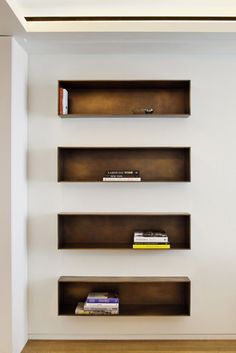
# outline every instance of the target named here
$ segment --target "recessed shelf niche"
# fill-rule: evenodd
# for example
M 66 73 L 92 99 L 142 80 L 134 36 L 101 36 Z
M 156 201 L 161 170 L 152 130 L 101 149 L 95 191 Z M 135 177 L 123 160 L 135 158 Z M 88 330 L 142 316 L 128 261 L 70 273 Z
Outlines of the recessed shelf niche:
M 171 246 L 171 250 L 186 249 L 190 249 L 190 229 L 191 227 L 189 214 L 84 214 L 86 213 L 74 214 L 64 213 L 58 215 L 58 249 L 130 249 L 133 251 L 138 251 L 132 249 L 134 231 L 139 230 L 164 230 L 168 235 Z M 144 251 L 151 251 L 149 250 L 141 250 Z
M 119 316 L 186 316 L 190 315 L 190 280 L 186 277 L 60 277 L 58 284 L 58 314 L 71 316 L 75 315 L 75 310 L 76 306 L 79 301 L 85 301 L 89 292 L 97 292 L 101 291 L 118 292 L 120 300 L 120 312 Z
M 143 117 L 188 117 L 190 114 L 190 80 L 132 80 L 130 81 L 59 81 L 58 87 L 58 114 L 62 117 L 97 117 L 101 116 L 108 117 Z M 62 114 L 60 110 L 61 103 L 60 90 L 62 88 L 68 92 L 68 114 Z
M 139 170 L 142 182 L 190 182 L 190 147 L 101 147 L 97 148 L 93 147 L 58 147 L 58 182 L 102 182 L 103 177 L 106 170 Z

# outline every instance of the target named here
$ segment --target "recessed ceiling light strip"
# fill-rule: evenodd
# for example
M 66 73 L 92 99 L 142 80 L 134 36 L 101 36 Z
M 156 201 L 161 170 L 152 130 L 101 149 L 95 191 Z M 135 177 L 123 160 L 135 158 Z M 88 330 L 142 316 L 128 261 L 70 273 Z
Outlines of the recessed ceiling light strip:
M 25 17 L 26 21 L 31 22 L 44 22 L 67 21 L 76 21 L 80 22 L 89 21 L 143 21 L 177 21 L 175 22 L 182 21 L 207 21 L 223 22 L 236 21 L 236 16 L 207 16 L 209 17 L 203 16 L 82 16 L 78 17 L 70 16 L 64 17 Z

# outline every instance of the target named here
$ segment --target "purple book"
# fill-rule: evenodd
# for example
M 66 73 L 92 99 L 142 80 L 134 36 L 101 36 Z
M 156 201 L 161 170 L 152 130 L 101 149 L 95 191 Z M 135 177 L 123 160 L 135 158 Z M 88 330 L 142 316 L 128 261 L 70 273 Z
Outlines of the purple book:
M 101 299 L 87 298 L 86 303 L 119 303 L 119 298 L 113 298 Z
M 88 303 L 119 303 L 119 299 L 117 295 L 116 294 L 112 294 L 107 292 L 91 292 L 93 293 L 89 293 L 87 298 L 86 301 Z

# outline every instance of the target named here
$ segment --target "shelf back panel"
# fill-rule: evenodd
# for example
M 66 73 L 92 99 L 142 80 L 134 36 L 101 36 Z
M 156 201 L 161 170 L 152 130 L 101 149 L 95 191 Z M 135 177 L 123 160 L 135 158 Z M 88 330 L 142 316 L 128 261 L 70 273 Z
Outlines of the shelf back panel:
M 152 182 L 157 181 L 169 182 L 174 181 L 190 181 L 190 149 L 183 147 L 178 148 L 171 147 L 149 148 L 145 147 L 129 148 L 74 148 L 60 147 L 58 151 L 58 181 L 64 181 L 73 182 L 80 181 L 97 182 L 102 181 L 104 174 L 106 170 L 139 170 L 142 181 Z
M 150 116 L 162 115 L 160 116 L 171 115 L 190 115 L 190 81 L 59 81 L 59 87 L 65 88 L 68 92 L 68 115 L 87 116 L 131 116 L 144 115 L 146 109 L 153 109 L 152 114 L 146 114 Z
M 92 214 L 60 214 L 58 217 L 58 247 L 61 249 L 97 249 L 101 248 L 120 249 L 131 249 L 133 242 L 134 232 L 138 230 L 163 230 L 167 234 L 172 248 L 177 249 L 190 249 L 190 215 L 184 214 L 164 214 L 149 215 L 141 214 Z
M 80 280 L 71 282 L 59 282 L 59 315 L 74 315 L 75 307 L 79 301 L 85 301 L 89 292 L 94 292 L 105 291 L 118 293 L 120 301 L 120 315 L 190 315 L 190 281 L 169 281 L 167 276 L 165 281 L 160 282 L 148 281 L 148 276 L 144 283 L 141 279 L 140 282 L 132 282 L 132 277 L 128 283 L 128 281 L 124 282 L 118 280 L 117 282 L 108 282 L 104 276 L 104 281 L 84 282 Z

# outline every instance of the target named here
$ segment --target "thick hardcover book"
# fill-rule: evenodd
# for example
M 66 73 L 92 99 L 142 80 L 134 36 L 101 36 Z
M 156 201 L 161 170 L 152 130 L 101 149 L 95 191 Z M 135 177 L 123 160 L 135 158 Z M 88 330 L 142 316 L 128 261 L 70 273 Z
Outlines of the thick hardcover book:
M 170 249 L 170 244 L 133 244 L 133 249 Z
M 109 304 L 115 303 L 119 303 L 119 299 L 117 298 L 100 299 L 96 299 L 92 298 L 92 299 L 87 298 L 86 303 L 104 303 L 104 304 L 108 303 L 106 304 L 111 303 Z
M 168 243 L 168 237 L 164 236 L 166 237 L 148 237 L 134 236 L 134 242 L 137 243 Z
M 84 304 L 83 302 L 79 302 L 76 307 L 75 312 L 76 315 L 117 315 L 119 314 L 119 310 L 108 311 L 102 310 L 100 311 L 96 310 L 85 310 L 84 308 Z
M 86 298 L 86 303 L 119 303 L 119 298 L 117 294 L 110 293 L 106 292 L 100 292 L 102 293 L 96 292 L 92 292 L 94 293 L 89 293 L 87 299 Z
M 107 310 L 105 311 L 114 310 L 118 310 L 119 308 L 119 303 L 88 303 L 86 302 L 84 306 L 84 309 L 87 310 Z
M 117 175 L 124 176 L 139 176 L 139 171 L 137 170 L 107 170 L 105 173 L 106 176 L 119 176 Z
M 114 315 L 119 314 L 119 310 L 118 309 L 114 310 L 95 310 L 91 309 L 93 310 L 84 309 L 85 314 L 90 313 L 88 314 L 99 315 Z
M 62 88 L 60 88 L 59 91 L 59 113 L 60 115 L 64 115 L 68 114 L 68 91 L 66 89 Z

